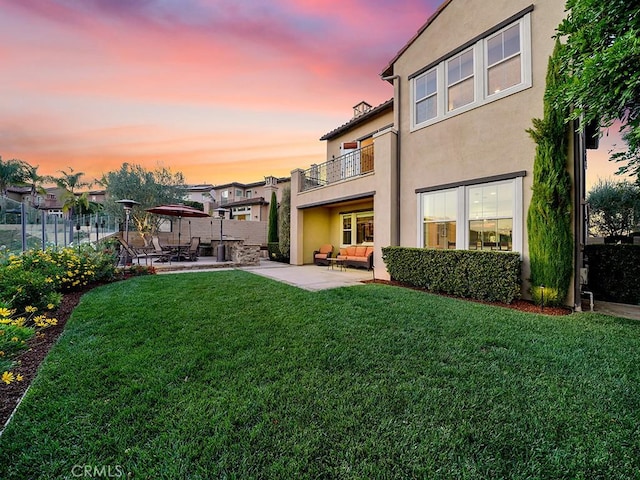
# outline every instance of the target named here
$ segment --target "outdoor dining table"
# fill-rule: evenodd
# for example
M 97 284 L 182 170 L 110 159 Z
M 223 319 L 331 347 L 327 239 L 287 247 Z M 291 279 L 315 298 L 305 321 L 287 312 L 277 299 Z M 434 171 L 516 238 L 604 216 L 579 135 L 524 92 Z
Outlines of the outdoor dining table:
M 187 257 L 187 253 L 189 249 L 190 244 L 167 244 L 166 246 L 169 250 L 172 260 L 179 261 L 184 261 Z

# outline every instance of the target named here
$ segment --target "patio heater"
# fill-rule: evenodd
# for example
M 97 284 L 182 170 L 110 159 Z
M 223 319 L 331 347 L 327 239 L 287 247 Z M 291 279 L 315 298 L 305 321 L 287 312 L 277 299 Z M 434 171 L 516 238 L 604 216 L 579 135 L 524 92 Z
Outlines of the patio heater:
M 225 217 L 225 213 L 229 210 L 220 207 L 215 210 L 220 220 L 220 242 L 217 248 L 217 262 L 225 262 L 225 247 L 223 243 L 223 221 Z
M 123 199 L 115 202 L 122 204 L 125 212 L 125 240 L 128 246 L 129 242 L 129 238 L 128 236 L 129 230 L 130 212 L 134 205 L 139 204 L 139 202 L 133 200 L 127 199 Z M 126 252 L 123 258 L 124 265 L 130 264 L 132 260 Z
M 129 238 L 128 236 L 129 230 L 130 212 L 134 205 L 139 204 L 139 202 L 133 200 L 127 199 L 123 199 L 115 202 L 122 204 L 125 212 L 125 241 L 129 244 Z

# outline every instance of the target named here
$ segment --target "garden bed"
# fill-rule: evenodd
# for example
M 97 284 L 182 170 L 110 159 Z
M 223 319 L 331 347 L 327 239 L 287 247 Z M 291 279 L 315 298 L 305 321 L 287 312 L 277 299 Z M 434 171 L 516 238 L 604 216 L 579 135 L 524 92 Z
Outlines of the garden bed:
M 87 288 L 83 290 L 65 294 L 62 301 L 57 309 L 51 316 L 58 320 L 57 324 L 49 327 L 40 334 L 36 335 L 29 340 L 27 349 L 18 357 L 16 370 L 24 377 L 21 382 L 15 381 L 8 385 L 2 385 L 2 394 L 0 398 L 0 432 L 4 426 L 37 373 L 38 368 L 64 329 L 66 322 L 79 302 L 82 295 L 91 288 Z

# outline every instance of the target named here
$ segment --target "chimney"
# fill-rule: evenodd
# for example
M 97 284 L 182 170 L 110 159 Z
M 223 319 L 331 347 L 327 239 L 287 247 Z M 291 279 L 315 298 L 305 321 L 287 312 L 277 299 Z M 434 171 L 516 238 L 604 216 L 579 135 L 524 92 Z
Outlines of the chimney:
M 352 118 L 356 118 L 370 111 L 373 107 L 365 101 L 361 101 L 361 102 L 354 106 L 353 108 L 354 112 L 354 117 Z

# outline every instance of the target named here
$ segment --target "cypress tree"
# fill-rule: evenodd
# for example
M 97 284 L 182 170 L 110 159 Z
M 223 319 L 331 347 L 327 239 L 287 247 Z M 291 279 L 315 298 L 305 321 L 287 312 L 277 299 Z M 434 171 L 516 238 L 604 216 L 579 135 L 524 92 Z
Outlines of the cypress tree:
M 273 191 L 271 196 L 269 213 L 268 224 L 268 237 L 267 239 L 268 243 L 278 243 L 278 210 L 277 199 L 275 191 Z
M 559 57 L 563 47 L 557 39 L 553 54 L 549 59 L 544 102 L 544 115 L 542 119 L 533 119 L 533 128 L 527 131 L 537 144 L 533 173 L 533 194 L 527 217 L 530 265 L 531 269 L 531 291 L 534 301 L 541 303 L 544 292 L 544 303 L 562 305 L 566 299 L 572 274 L 573 258 L 571 179 L 567 170 L 568 152 L 568 126 L 565 121 L 567 113 L 557 106 L 561 103 L 556 101 L 559 88 L 565 80 L 560 71 Z

